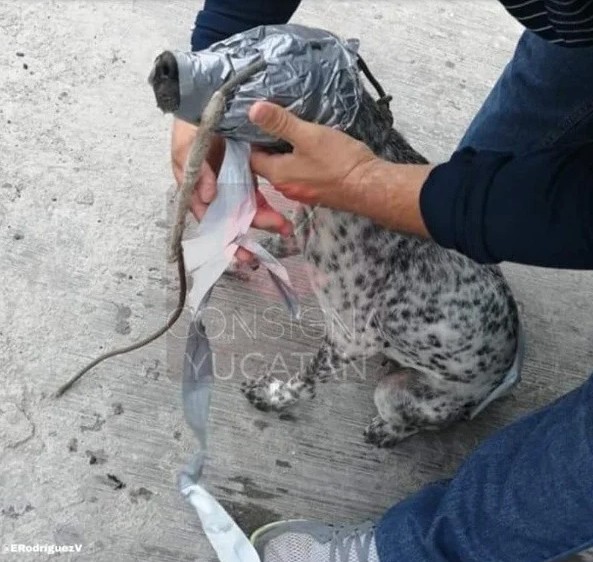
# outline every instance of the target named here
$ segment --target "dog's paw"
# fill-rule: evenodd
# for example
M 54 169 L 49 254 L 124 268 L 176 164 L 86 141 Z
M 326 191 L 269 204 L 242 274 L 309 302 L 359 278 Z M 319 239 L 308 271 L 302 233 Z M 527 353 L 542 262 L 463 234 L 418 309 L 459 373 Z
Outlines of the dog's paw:
M 270 382 L 270 377 L 264 375 L 263 377 L 256 379 L 244 381 L 241 386 L 241 391 L 250 403 L 258 409 L 264 411 L 268 411 L 272 409 L 270 403 L 268 389 Z
M 418 429 L 411 429 L 399 428 L 385 421 L 381 417 L 376 416 L 364 431 L 364 436 L 365 442 L 376 446 L 379 448 L 389 448 L 393 447 L 408 437 L 418 432 Z
M 280 411 L 294 404 L 298 401 L 302 387 L 302 383 L 298 384 L 289 381 L 288 383 L 267 375 L 255 380 L 245 381 L 242 385 L 242 391 L 250 403 L 258 409 L 264 411 Z

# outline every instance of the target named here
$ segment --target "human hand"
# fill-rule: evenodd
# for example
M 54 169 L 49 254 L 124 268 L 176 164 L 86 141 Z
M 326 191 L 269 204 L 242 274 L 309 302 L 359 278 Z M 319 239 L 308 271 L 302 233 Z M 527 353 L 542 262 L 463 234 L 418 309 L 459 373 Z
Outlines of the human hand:
M 268 133 L 286 141 L 293 146 L 293 152 L 289 154 L 269 154 L 261 150 L 252 152 L 251 163 L 253 171 L 264 177 L 279 191 L 287 197 L 308 204 L 319 204 L 337 209 L 351 211 L 356 209 L 361 196 L 361 180 L 379 160 L 367 146 L 343 133 L 325 126 L 308 123 L 298 118 L 285 109 L 268 102 L 257 102 L 250 108 L 249 119 Z
M 221 165 L 224 154 L 224 140 L 217 135 L 213 140 L 210 151 L 199 175 L 192 199 L 191 208 L 196 219 L 200 220 L 206 212 L 208 206 L 216 196 L 217 175 Z M 196 136 L 199 127 L 181 120 L 175 119 L 173 123 L 171 142 L 171 159 L 173 173 L 178 186 L 182 185 L 184 174 L 184 170 L 189 150 Z
M 211 149 L 197 181 L 191 203 L 191 209 L 195 217 L 199 220 L 203 217 L 209 205 L 215 198 L 217 191 L 217 176 L 221 166 L 224 155 L 224 139 L 217 135 L 213 141 Z M 187 155 L 197 133 L 198 127 L 175 118 L 173 126 L 171 145 L 172 170 L 178 186 L 182 184 Z M 257 210 L 253 222 L 253 227 L 279 233 L 284 236 L 289 236 L 293 231 L 292 223 L 280 213 L 271 207 L 261 192 L 257 188 L 256 193 Z M 253 254 L 240 247 L 236 254 L 238 260 L 245 263 L 251 263 L 255 260 Z

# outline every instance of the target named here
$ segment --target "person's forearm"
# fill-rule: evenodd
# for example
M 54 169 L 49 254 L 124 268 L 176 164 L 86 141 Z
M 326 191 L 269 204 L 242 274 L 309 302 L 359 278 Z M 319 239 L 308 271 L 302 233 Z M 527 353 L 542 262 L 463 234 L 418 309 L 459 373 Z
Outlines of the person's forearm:
M 395 164 L 380 160 L 369 163 L 356 180 L 356 187 L 347 189 L 344 204 L 345 210 L 366 216 L 386 228 L 423 237 L 431 237 L 442 246 L 456 250 L 480 262 L 491 263 L 506 261 L 550 267 L 593 269 L 593 143 L 587 146 L 536 152 L 520 156 L 467 150 L 456 154 L 450 162 L 438 166 Z
M 420 193 L 425 182 L 432 169 L 431 165 L 418 165 L 396 164 L 381 160 L 372 162 L 361 172 L 357 187 L 351 191 L 347 204 L 349 211 L 362 215 L 387 228 L 424 237 L 430 237 L 420 211 Z
M 267 154 L 259 150 L 252 154 L 251 163 L 253 170 L 264 177 L 285 196 L 309 205 L 319 205 L 363 215 L 390 229 L 432 238 L 443 247 L 454 249 L 479 262 L 488 263 L 507 261 L 550 267 L 593 269 L 593 141 L 581 146 L 561 147 L 520 155 L 466 149 L 455 154 L 449 162 L 433 167 L 426 165 L 396 164 L 380 160 L 366 145 L 334 129 L 305 122 L 279 106 L 266 102 L 257 102 L 250 109 L 249 118 L 264 131 L 292 145 L 293 151 L 287 154 Z
M 213 43 L 260 25 L 281 24 L 287 23 L 299 4 L 301 0 L 206 0 L 203 9 L 198 13 L 192 37 L 192 50 L 196 51 L 207 48 Z
M 445 247 L 455 249 L 480 262 L 487 263 L 506 261 L 548 267 L 582 269 L 593 269 L 593 142 L 582 146 L 564 147 L 517 155 L 467 149 L 455 154 L 450 162 L 436 167 L 428 178 L 420 195 L 421 212 L 428 230 L 437 243 Z

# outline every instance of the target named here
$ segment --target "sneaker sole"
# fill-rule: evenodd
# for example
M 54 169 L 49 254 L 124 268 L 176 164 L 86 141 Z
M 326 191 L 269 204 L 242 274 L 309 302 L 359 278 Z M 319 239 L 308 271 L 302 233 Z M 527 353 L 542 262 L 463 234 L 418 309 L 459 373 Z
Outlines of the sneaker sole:
M 258 529 L 250 536 L 250 540 L 251 544 L 255 546 L 256 542 L 262 535 L 275 528 L 279 526 L 284 525 L 291 523 L 303 522 L 308 521 L 303 519 L 295 519 L 291 520 L 283 520 L 274 522 L 263 526 Z

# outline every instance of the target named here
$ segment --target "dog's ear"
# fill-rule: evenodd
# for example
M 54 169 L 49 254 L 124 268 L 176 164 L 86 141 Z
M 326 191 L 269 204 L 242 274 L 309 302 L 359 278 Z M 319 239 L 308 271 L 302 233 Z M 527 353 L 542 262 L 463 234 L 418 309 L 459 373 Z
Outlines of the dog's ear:
M 390 103 L 393 98 L 391 95 L 386 95 L 377 100 L 376 103 L 381 113 L 384 117 L 390 129 L 393 125 L 394 121 L 393 114 L 390 107 Z

